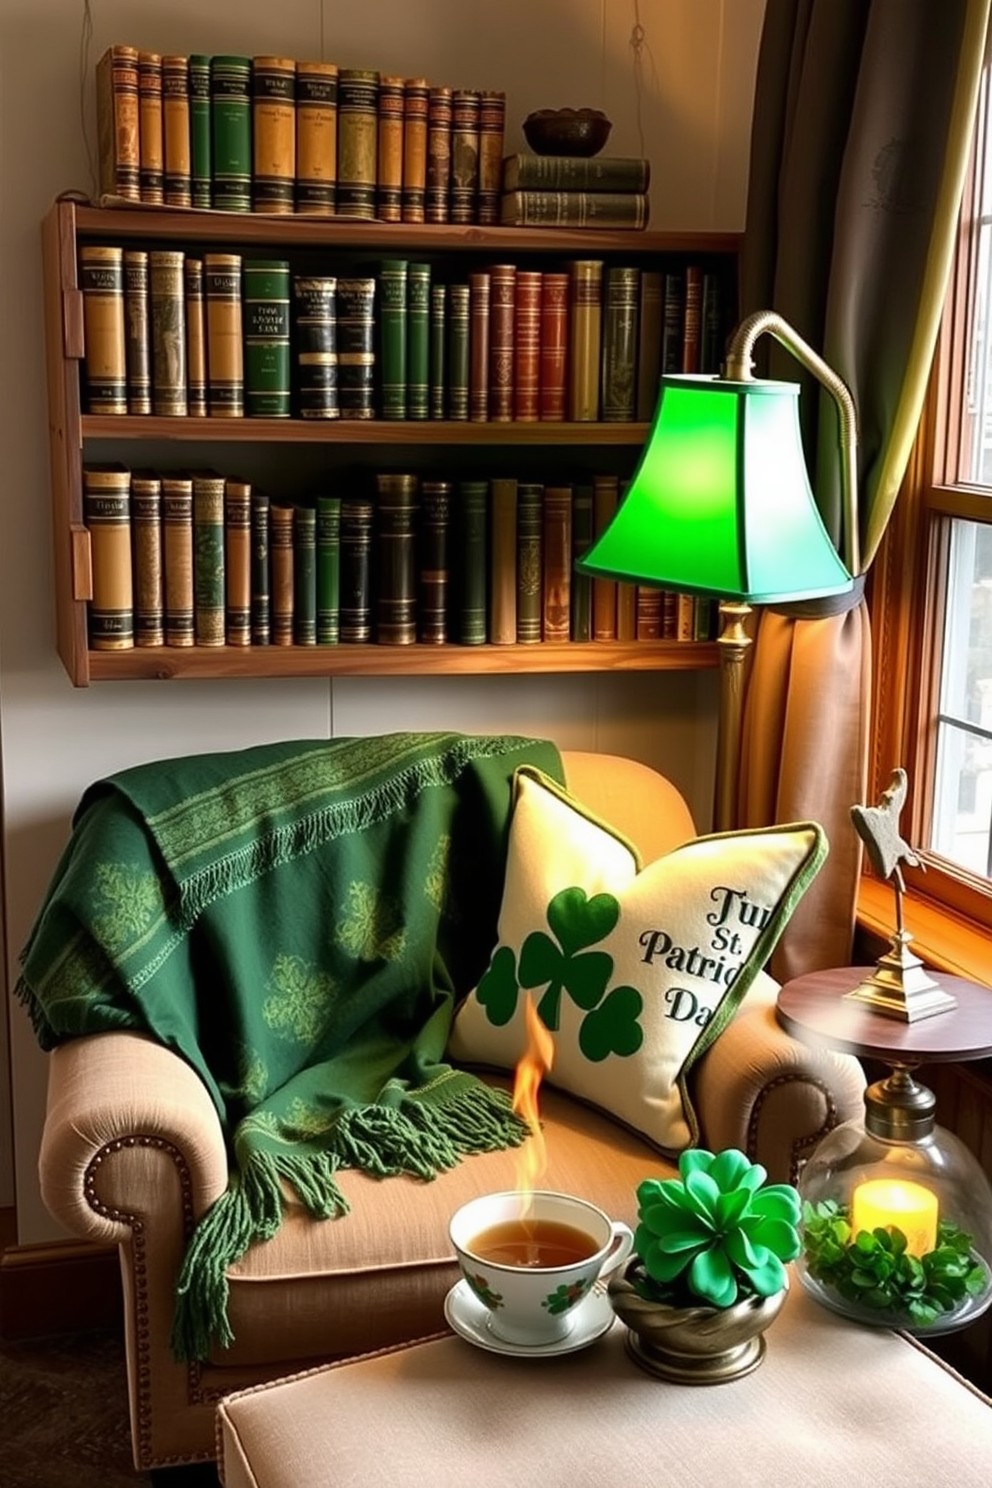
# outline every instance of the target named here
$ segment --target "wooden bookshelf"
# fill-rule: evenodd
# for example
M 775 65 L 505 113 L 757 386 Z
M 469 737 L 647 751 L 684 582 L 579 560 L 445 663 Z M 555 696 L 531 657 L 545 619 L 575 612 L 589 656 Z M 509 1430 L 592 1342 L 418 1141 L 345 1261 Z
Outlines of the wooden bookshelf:
M 77 268 L 80 243 L 138 243 L 145 248 L 178 243 L 233 252 L 266 247 L 297 255 L 346 258 L 351 265 L 370 264 L 391 253 L 418 252 L 443 265 L 462 258 L 490 262 L 508 256 L 528 265 L 597 255 L 648 266 L 677 255 L 736 260 L 738 235 L 510 228 L 323 220 L 122 205 L 96 207 L 73 200 L 58 200 L 42 223 L 57 641 L 60 658 L 74 686 L 116 680 L 555 673 L 699 669 L 718 665 L 716 642 L 657 641 L 514 645 L 383 646 L 379 644 L 306 647 L 159 647 L 97 652 L 88 643 L 87 604 L 92 592 L 90 536 L 83 520 L 82 467 L 86 457 L 147 464 L 142 446 L 190 449 L 189 463 L 201 459 L 207 444 L 233 447 L 239 468 L 250 478 L 253 452 L 269 446 L 286 459 L 333 459 L 338 448 L 369 461 L 378 447 L 410 450 L 411 464 L 423 464 L 430 450 L 505 451 L 569 451 L 588 464 L 600 450 L 631 471 L 648 432 L 646 423 L 336 421 L 95 416 L 83 411 L 80 368 L 84 353 L 83 308 Z

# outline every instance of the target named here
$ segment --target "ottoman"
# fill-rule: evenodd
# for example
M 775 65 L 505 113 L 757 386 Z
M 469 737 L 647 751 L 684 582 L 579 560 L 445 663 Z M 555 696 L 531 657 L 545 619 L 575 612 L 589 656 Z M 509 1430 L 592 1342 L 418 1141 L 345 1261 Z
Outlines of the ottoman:
M 509 1357 L 482 1349 L 449 1333 L 227 1396 L 217 1410 L 218 1455 L 225 1488 L 452 1488 L 483 1484 L 485 1488 L 611 1488 L 618 1484 L 679 1484 L 681 1488 L 800 1485 L 816 1488 L 868 1482 L 875 1488 L 977 1488 L 992 1481 L 992 1403 L 911 1338 L 887 1330 L 858 1327 L 816 1306 L 794 1282 L 783 1311 L 767 1333 L 767 1356 L 753 1373 L 723 1385 L 673 1385 L 642 1372 L 627 1354 L 619 1321 L 586 1348 L 535 1358 Z

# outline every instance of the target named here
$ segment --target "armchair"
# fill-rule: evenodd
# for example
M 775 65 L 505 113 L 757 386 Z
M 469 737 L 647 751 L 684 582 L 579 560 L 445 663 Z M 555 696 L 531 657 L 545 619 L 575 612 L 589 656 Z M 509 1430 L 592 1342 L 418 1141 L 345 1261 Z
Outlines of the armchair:
M 120 1247 L 133 1451 L 138 1470 L 213 1457 L 215 1404 L 227 1392 L 443 1328 L 443 1298 L 458 1274 L 447 1240 L 447 1217 L 470 1196 L 516 1185 L 514 1151 L 474 1154 L 428 1183 L 407 1177 L 376 1179 L 354 1169 L 340 1173 L 340 1186 L 352 1208 L 347 1218 L 316 1221 L 292 1201 L 274 1238 L 252 1246 L 229 1272 L 233 1346 L 199 1362 L 177 1363 L 170 1348 L 175 1282 L 192 1227 L 228 1186 L 228 1160 L 217 1110 L 198 1074 L 168 1049 L 134 1032 L 108 1032 L 64 1042 L 50 1057 L 48 1105 L 40 1158 L 41 1191 L 51 1214 L 75 1235 Z M 696 1069 L 694 1093 L 707 1146 L 739 1146 L 777 1181 L 795 1178 L 808 1152 L 828 1129 L 860 1112 L 864 1080 L 857 1060 L 800 1045 L 783 1032 L 774 1017 L 775 983 L 761 973 L 741 1008 Z M 549 1165 L 541 1184 L 586 1196 L 615 1216 L 633 1222 L 634 1189 L 641 1177 L 671 1167 L 646 1141 L 600 1112 L 545 1084 L 540 1096 Z M 672 784 L 646 766 L 619 757 L 567 751 L 562 757 L 569 789 L 589 810 L 636 842 L 646 863 L 696 835 L 687 805 Z

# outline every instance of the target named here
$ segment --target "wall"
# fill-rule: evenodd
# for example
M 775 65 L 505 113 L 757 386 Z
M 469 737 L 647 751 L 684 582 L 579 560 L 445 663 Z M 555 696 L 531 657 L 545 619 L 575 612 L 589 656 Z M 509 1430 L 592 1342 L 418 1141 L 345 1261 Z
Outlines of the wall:
M 348 6 L 325 0 L 142 0 L 0 0 L 0 175 L 4 204 L 0 226 L 0 408 L 3 414 L 3 478 L 0 484 L 0 746 L 6 895 L 0 945 L 6 940 L 8 985 L 81 791 L 94 778 L 125 765 L 192 751 L 235 748 L 280 737 L 350 734 L 408 728 L 510 729 L 551 736 L 562 746 L 624 751 L 662 768 L 680 783 L 701 822 L 708 819 L 713 761 L 715 676 L 438 679 L 137 684 L 71 688 L 54 650 L 39 224 L 53 197 L 66 189 L 93 190 L 93 68 L 108 44 L 121 41 L 164 52 L 276 52 L 508 92 L 508 150 L 523 144 L 518 123 L 533 107 L 599 105 L 615 120 L 610 151 L 652 157 L 652 226 L 737 231 L 743 224 L 754 61 L 765 0 L 368 0 Z M 8 1051 L 0 1046 L 0 1208 L 16 1201 L 21 1242 L 47 1239 L 54 1232 L 37 1195 L 35 1159 L 43 1110 L 45 1065 L 20 1006 L 10 1006 Z M 644 44 L 631 46 L 638 24 Z

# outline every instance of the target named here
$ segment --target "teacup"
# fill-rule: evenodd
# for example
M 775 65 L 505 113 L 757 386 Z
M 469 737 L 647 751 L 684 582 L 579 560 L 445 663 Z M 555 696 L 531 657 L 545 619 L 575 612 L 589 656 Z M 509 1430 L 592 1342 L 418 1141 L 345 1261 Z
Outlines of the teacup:
M 612 1221 L 603 1211 L 583 1199 L 549 1191 L 510 1191 L 480 1196 L 460 1207 L 450 1219 L 449 1235 L 467 1284 L 488 1311 L 487 1327 L 498 1338 L 514 1344 L 544 1345 L 565 1338 L 572 1328 L 575 1307 L 588 1296 L 596 1282 L 627 1260 L 633 1247 L 633 1232 L 621 1221 Z

